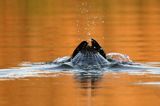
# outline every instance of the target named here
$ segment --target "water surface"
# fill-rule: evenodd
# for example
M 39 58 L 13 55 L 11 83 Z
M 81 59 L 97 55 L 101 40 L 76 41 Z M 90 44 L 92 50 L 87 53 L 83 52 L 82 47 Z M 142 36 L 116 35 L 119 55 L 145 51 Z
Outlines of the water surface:
M 149 64 L 150 65 L 159 67 L 160 56 L 159 55 L 160 51 L 159 46 L 160 48 L 160 20 L 160 2 L 157 0 L 114 0 L 110 1 L 102 0 L 66 0 L 64 3 L 64 0 L 38 0 L 38 2 L 34 0 L 2 0 L 0 3 L 0 60 L 0 69 L 8 69 L 12 67 L 16 67 L 23 62 L 29 61 L 30 62 L 41 62 L 50 61 L 62 56 L 70 55 L 76 46 L 83 40 L 87 40 L 92 37 L 100 43 L 107 53 L 112 52 L 118 52 L 126 54 L 130 56 L 132 60 Z M 38 76 L 34 76 L 33 72 L 24 76 L 27 74 L 20 73 L 21 77 L 12 78 L 13 74 L 5 78 L 1 77 L 0 84 L 0 106 L 6 106 L 10 105 L 15 106 L 67 106 L 118 106 L 160 106 L 160 75 L 156 73 L 144 73 L 144 69 L 142 73 L 130 74 L 127 72 L 109 72 L 97 77 L 93 76 L 87 78 L 82 76 L 80 78 L 71 72 L 59 72 L 53 73 L 49 72 L 43 73 L 39 72 Z M 0 76 L 6 75 L 7 71 L 2 74 Z

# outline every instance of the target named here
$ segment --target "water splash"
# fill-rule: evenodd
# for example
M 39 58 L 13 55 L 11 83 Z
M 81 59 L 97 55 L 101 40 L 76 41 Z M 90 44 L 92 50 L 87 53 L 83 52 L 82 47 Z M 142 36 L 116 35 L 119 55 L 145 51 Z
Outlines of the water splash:
M 98 30 L 97 28 L 96 28 L 98 24 L 103 24 L 105 23 L 104 18 L 105 17 L 99 14 L 100 13 L 95 14 L 94 15 L 92 11 L 93 11 L 92 5 L 88 2 L 86 1 L 82 1 L 84 2 L 79 3 L 78 10 L 80 17 L 80 18 L 76 20 L 76 25 L 78 34 L 82 36 L 88 36 L 86 37 L 91 38 L 93 34 L 94 36 Z M 95 12 L 95 7 L 94 10 Z
M 130 75 L 137 75 L 154 74 L 159 75 L 160 73 L 160 67 L 156 67 L 154 66 L 156 63 L 156 66 L 160 65 L 160 63 L 155 62 L 152 66 L 153 62 L 145 64 L 139 63 L 135 63 L 131 65 L 130 64 L 118 65 L 114 64 L 104 68 L 100 70 L 94 69 L 96 70 L 83 70 L 72 67 L 72 65 L 68 61 L 70 57 L 68 56 L 64 56 L 66 57 L 59 58 L 54 61 L 48 62 L 39 62 L 35 63 L 27 62 L 22 63 L 19 67 L 10 68 L 6 69 L 0 69 L 0 79 L 14 79 L 18 78 L 35 77 L 46 77 L 44 76 L 50 77 L 47 75 L 52 75 L 53 73 L 58 73 L 58 74 L 62 72 L 79 75 L 84 74 L 86 77 L 94 75 L 98 75 L 110 73 L 126 73 Z M 117 53 L 110 53 L 109 56 L 117 55 Z M 127 56 L 121 54 L 122 58 L 123 59 L 125 58 L 123 56 Z M 58 75 L 56 74 L 53 76 Z M 131 61 L 130 59 L 129 61 Z

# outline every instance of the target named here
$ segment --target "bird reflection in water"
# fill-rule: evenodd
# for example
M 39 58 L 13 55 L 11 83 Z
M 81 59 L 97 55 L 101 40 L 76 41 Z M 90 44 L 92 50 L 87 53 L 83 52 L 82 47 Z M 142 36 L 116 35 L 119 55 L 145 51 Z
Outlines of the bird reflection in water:
M 80 84 L 80 88 L 85 89 L 95 89 L 100 88 L 98 85 L 98 84 L 102 78 L 103 74 L 103 72 L 102 71 L 98 71 L 98 73 L 96 70 L 92 71 L 93 70 L 90 71 L 86 70 L 88 71 L 77 72 L 75 73 L 75 77 L 74 77 L 79 84 Z

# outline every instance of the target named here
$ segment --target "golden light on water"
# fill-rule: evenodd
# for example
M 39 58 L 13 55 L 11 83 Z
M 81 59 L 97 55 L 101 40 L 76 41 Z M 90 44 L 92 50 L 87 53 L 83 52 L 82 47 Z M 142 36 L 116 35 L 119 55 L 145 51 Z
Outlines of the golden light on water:
M 29 105 L 36 106 L 36 105 L 43 106 L 47 105 L 49 106 L 53 105 L 60 106 L 68 105 L 73 106 L 77 105 L 84 106 L 88 105 L 90 106 L 94 105 L 95 106 L 101 106 L 105 105 L 112 106 L 129 106 L 127 105 L 133 106 L 137 105 L 138 106 L 149 106 L 153 105 L 158 106 L 160 102 L 159 99 L 159 87 L 155 86 L 145 85 L 137 85 L 136 82 L 141 80 L 141 82 L 152 81 L 160 81 L 159 77 L 157 78 L 146 79 L 148 76 L 129 76 L 125 74 L 114 75 L 112 74 L 105 75 L 103 80 L 99 82 L 95 85 L 94 84 L 95 89 L 91 89 L 90 87 L 94 85 L 83 85 L 79 83 L 75 83 L 76 80 L 70 75 L 61 74 L 59 77 L 55 78 L 34 78 L 15 80 L 1 81 L 0 84 L 1 88 L 0 89 L 0 95 L 1 95 L 0 99 L 0 103 L 4 105 L 5 106 L 11 105 L 15 106 L 19 106 L 23 105 L 25 106 Z M 82 88 L 88 86 L 89 88 Z
M 100 43 L 107 53 L 112 52 L 120 52 L 129 55 L 134 61 L 143 62 L 155 62 L 160 61 L 159 51 L 160 53 L 160 20 L 160 1 L 156 0 L 93 0 L 40 0 L 1 0 L 0 5 L 0 68 L 5 68 L 14 67 L 25 61 L 35 62 L 50 61 L 62 56 L 70 55 L 76 46 L 83 40 L 87 40 L 92 37 Z M 108 74 L 103 76 L 102 80 L 93 85 L 90 83 L 79 83 L 74 77 L 74 75 L 69 75 L 63 74 L 57 77 L 47 77 L 19 79 L 13 80 L 0 81 L 0 106 L 6 106 L 10 105 L 15 106 L 72 106 L 153 106 L 159 106 L 160 102 L 159 100 L 160 94 L 159 89 L 159 85 L 140 85 L 133 84 L 139 82 L 159 82 L 159 76 L 145 75 L 140 76 L 124 74 Z M 88 87 L 95 86 L 92 88 Z

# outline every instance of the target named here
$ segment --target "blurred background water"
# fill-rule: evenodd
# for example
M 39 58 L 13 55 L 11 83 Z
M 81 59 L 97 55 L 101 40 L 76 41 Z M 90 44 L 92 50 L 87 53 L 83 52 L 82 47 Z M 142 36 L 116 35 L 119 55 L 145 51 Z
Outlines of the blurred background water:
M 1 0 L 0 3 L 0 68 L 7 68 L 16 66 L 25 61 L 35 62 L 50 61 L 62 56 L 70 55 L 76 46 L 83 40 L 89 40 L 89 38 L 94 38 L 100 43 L 107 53 L 112 52 L 118 52 L 126 54 L 130 56 L 132 60 L 139 62 L 159 62 L 160 60 L 159 52 L 160 42 L 160 0 L 82 0 Z M 32 105 L 39 106 L 91 106 L 122 106 L 152 106 L 150 105 L 159 106 L 160 102 L 159 98 L 160 96 L 160 92 L 159 83 L 144 83 L 140 86 L 132 83 L 139 82 L 160 82 L 160 75 L 145 75 L 137 76 L 125 74 L 110 74 L 104 75 L 102 79 L 94 85 L 92 82 L 81 83 L 76 80 L 73 75 L 60 73 L 55 75 L 57 77 L 19 79 L 15 80 L 0 81 L 0 105 L 9 106 L 7 105 L 24 106 Z

